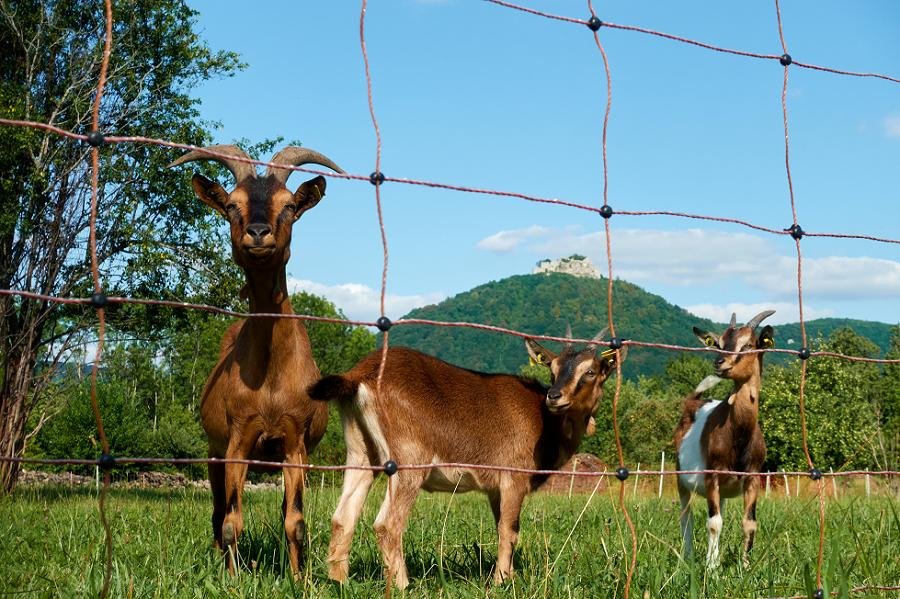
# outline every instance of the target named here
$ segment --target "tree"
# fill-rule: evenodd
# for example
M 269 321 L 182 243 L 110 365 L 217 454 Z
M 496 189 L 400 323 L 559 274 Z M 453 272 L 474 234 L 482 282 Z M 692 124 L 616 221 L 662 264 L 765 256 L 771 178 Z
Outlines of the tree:
M 820 469 L 835 469 L 860 468 L 872 465 L 876 454 L 878 425 L 872 393 L 878 379 L 878 370 L 873 365 L 829 357 L 817 357 L 809 359 L 804 392 L 809 451 L 814 462 Z M 768 448 L 767 467 L 771 469 L 804 470 L 809 467 L 803 451 L 798 404 L 799 398 L 800 367 L 798 361 L 783 367 L 769 367 L 764 374 L 760 403 L 760 419 Z M 818 339 L 811 344 L 815 349 L 865 357 L 874 357 L 879 349 L 867 339 L 848 329 L 836 330 L 827 340 Z
M 153 146 L 126 144 L 101 148 L 101 181 L 98 197 L 97 252 L 106 294 L 199 301 L 227 306 L 237 297 L 232 289 L 218 285 L 233 268 L 221 249 L 224 243 L 215 218 L 194 196 L 181 174 L 164 169 L 173 153 Z M 93 291 L 87 248 L 90 200 L 89 147 L 41 130 L 4 127 L 0 142 L 0 287 L 63 297 L 88 295 Z M 210 137 L 188 92 L 198 81 L 231 74 L 241 66 L 232 52 L 214 52 L 194 33 L 195 13 L 183 0 L 125 0 L 113 2 L 115 21 L 110 68 L 100 113 L 101 132 L 164 138 L 192 144 L 205 144 Z M 102 52 L 104 24 L 101 3 L 85 0 L 0 0 L 0 117 L 36 121 L 78 132 L 88 131 Z M 26 448 L 28 416 L 53 374 L 55 365 L 75 347 L 95 325 L 94 310 L 4 294 L 0 298 L 0 356 L 4 365 L 0 390 L 0 456 L 21 456 Z M 109 311 L 112 325 L 149 323 L 165 311 L 130 308 Z M 0 465 L 0 493 L 13 489 L 19 465 L 4 461 Z

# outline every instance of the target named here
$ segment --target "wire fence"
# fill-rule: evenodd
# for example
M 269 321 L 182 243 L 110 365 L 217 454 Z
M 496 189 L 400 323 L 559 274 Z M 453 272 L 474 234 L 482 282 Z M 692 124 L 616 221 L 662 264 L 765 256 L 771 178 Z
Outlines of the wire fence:
M 809 466 L 809 471 L 748 473 L 740 471 L 626 469 L 617 416 L 621 385 L 621 362 L 616 362 L 616 385 L 611 409 L 619 469 L 601 472 L 565 472 L 565 477 L 615 477 L 620 481 L 619 506 L 628 525 L 632 543 L 624 596 L 629 597 L 637 556 L 637 534 L 625 501 L 625 481 L 631 476 L 670 476 L 715 473 L 752 477 L 786 476 L 811 478 L 817 484 L 819 531 L 815 597 L 823 597 L 822 575 L 825 537 L 825 480 L 859 475 L 897 477 L 899 470 L 824 472 L 817 469 L 808 447 L 805 390 L 809 358 L 832 357 L 860 363 L 900 364 L 900 359 L 876 359 L 825 351 L 809 350 L 804 313 L 802 237 L 820 237 L 865 240 L 878 243 L 900 244 L 900 239 L 878 237 L 861 233 L 807 232 L 800 227 L 792 179 L 787 96 L 790 68 L 810 69 L 835 75 L 875 79 L 900 84 L 900 79 L 878 73 L 849 71 L 797 61 L 789 55 L 782 22 L 779 0 L 774 2 L 782 54 L 765 54 L 726 48 L 647 28 L 601 21 L 588 0 L 588 19 L 556 15 L 501 0 L 485 0 L 491 4 L 550 20 L 589 28 L 604 66 L 606 93 L 602 133 L 602 160 L 603 182 L 602 203 L 598 206 L 516 192 L 385 175 L 381 170 L 382 154 L 381 133 L 375 105 L 366 39 L 367 0 L 362 0 L 359 25 L 359 42 L 364 63 L 368 106 L 376 141 L 373 171 L 370 175 L 332 172 L 248 159 L 168 140 L 136 136 L 106 135 L 99 130 L 99 116 L 113 40 L 112 35 L 114 19 L 111 0 L 104 0 L 105 28 L 103 56 L 93 104 L 91 131 L 85 134 L 67 130 L 46 123 L 0 118 L 0 125 L 41 130 L 91 146 L 91 204 L 89 250 L 94 294 L 90 297 L 60 297 L 23 290 L 0 289 L 0 294 L 60 304 L 77 304 L 95 307 L 97 316 L 97 345 L 90 378 L 90 399 L 102 453 L 96 460 L 70 459 L 32 459 L 19 456 L 1 456 L 0 461 L 40 465 L 97 465 L 104 473 L 98 504 L 105 535 L 105 573 L 101 597 L 108 594 L 112 567 L 113 535 L 106 516 L 105 503 L 110 484 L 110 472 L 113 467 L 128 465 L 176 465 L 228 463 L 325 471 L 366 470 L 428 470 L 441 467 L 499 471 L 538 475 L 561 474 L 556 470 L 538 470 L 462 463 L 394 464 L 376 467 L 297 464 L 251 460 L 148 458 L 111 456 L 97 397 L 97 380 L 103 352 L 106 323 L 105 310 L 109 304 L 138 304 L 204 311 L 239 318 L 295 318 L 302 321 L 329 322 L 375 327 L 383 331 L 380 382 L 392 327 L 410 325 L 468 328 L 519 337 L 561 342 L 587 342 L 591 340 L 542 335 L 474 322 L 451 322 L 412 318 L 390 321 L 385 313 L 390 248 L 382 208 L 381 190 L 386 183 L 421 186 L 455 192 L 495 196 L 592 212 L 603 217 L 607 257 L 607 321 L 613 350 L 626 346 L 693 352 L 714 352 L 718 350 L 670 344 L 654 340 L 617 339 L 615 329 L 613 286 L 614 266 L 609 220 L 615 216 L 662 216 L 733 224 L 774 235 L 793 237 L 797 249 L 797 299 L 800 312 L 801 347 L 797 350 L 779 349 L 753 350 L 759 352 L 793 354 L 801 361 L 798 403 L 804 456 Z M 224 157 L 236 161 L 373 184 L 383 256 L 380 296 L 380 317 L 376 322 L 352 321 L 301 314 L 292 315 L 238 312 L 214 306 L 163 300 L 105 296 L 100 274 L 96 243 L 99 174 L 99 147 L 105 144 L 149 144 L 169 149 L 196 150 L 211 157 Z M 614 210 L 608 202 L 607 133 L 613 96 L 611 69 L 599 32 L 609 29 L 653 36 L 707 50 L 750 59 L 778 61 L 783 68 L 781 101 L 784 135 L 784 162 L 792 220 L 788 228 L 778 228 L 727 217 L 668 211 Z M 900 590 L 900 586 L 865 585 L 848 589 L 853 593 Z

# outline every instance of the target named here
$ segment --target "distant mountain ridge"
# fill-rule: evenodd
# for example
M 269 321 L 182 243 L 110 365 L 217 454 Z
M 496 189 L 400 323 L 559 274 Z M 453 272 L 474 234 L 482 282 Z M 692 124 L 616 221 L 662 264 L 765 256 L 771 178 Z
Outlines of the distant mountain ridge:
M 438 321 L 480 323 L 537 335 L 564 336 L 567 324 L 571 325 L 574 338 L 591 338 L 607 324 L 607 278 L 584 278 L 556 272 L 539 274 L 518 275 L 484 284 L 435 304 L 413 310 L 403 317 Z M 390 330 L 390 345 L 413 347 L 462 367 L 489 372 L 516 372 L 528 361 L 522 339 L 508 335 L 461 327 L 445 327 L 426 325 L 403 325 Z M 621 280 L 613 280 L 613 313 L 617 337 L 642 341 L 697 347 L 699 343 L 691 331 L 693 326 L 718 331 L 727 325 L 698 317 L 631 283 Z M 871 340 L 885 352 L 889 346 L 891 325 L 876 322 L 833 318 L 825 318 L 806 322 L 806 330 L 809 340 L 827 336 L 836 329 L 848 326 Z M 677 356 L 678 352 L 632 346 L 622 372 L 627 378 L 661 373 L 668 361 Z M 776 347 L 799 350 L 801 337 L 799 323 L 776 325 Z M 773 361 L 782 362 L 790 359 L 789 355 L 773 355 Z

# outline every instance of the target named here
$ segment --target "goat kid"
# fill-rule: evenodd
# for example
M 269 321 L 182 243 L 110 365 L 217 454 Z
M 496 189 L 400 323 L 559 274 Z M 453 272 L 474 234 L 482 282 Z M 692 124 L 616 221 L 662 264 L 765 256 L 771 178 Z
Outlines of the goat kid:
M 201 400 L 201 422 L 207 434 L 210 458 L 275 461 L 296 465 L 304 463 L 325 432 L 328 405 L 309 401 L 305 390 L 320 374 L 313 358 L 307 332 L 299 319 L 272 318 L 249 318 L 233 324 L 223 338 L 218 362 L 208 378 Z M 233 258 L 244 271 L 247 283 L 240 294 L 249 300 L 250 313 L 294 314 L 287 291 L 285 266 L 289 258 L 292 226 L 302 214 L 322 200 L 326 184 L 322 175 L 305 182 L 293 194 L 284 185 L 293 170 L 271 166 L 264 177 L 257 176 L 255 166 L 241 160 L 250 157 L 237 146 L 217 145 L 206 149 L 226 156 L 213 156 L 196 149 L 175 160 L 170 166 L 209 159 L 227 166 L 237 183 L 230 194 L 220 184 L 195 173 L 191 182 L 197 197 L 229 221 Z M 237 541 L 243 528 L 242 493 L 248 466 L 240 463 L 210 463 L 208 470 L 213 499 L 212 523 L 215 545 L 225 552 L 228 569 L 234 574 L 237 557 Z M 306 536 L 303 507 L 304 470 L 285 467 L 284 472 L 285 495 L 282 508 L 291 567 L 296 577 L 303 561 Z M 289 146 L 274 156 L 272 162 L 286 167 L 314 163 L 341 173 L 341 169 L 328 158 L 309 149 Z
M 682 415 L 675 432 L 675 443 L 678 469 L 691 471 L 708 470 L 760 473 L 766 454 L 766 446 L 758 420 L 758 405 L 762 376 L 763 353 L 745 353 L 751 350 L 774 348 L 773 327 L 767 326 L 757 335 L 756 330 L 762 320 L 773 314 L 773 309 L 757 315 L 739 328 L 734 314 L 728 327 L 720 337 L 695 327 L 694 332 L 705 345 L 727 353 L 720 353 L 714 362 L 716 376 L 707 377 L 684 402 Z M 685 560 L 692 555 L 692 518 L 690 508 L 691 493 L 697 493 L 707 499 L 709 540 L 706 563 L 710 569 L 719 564 L 719 543 L 725 499 L 743 495 L 744 504 L 743 527 L 744 538 L 743 563 L 747 566 L 757 527 L 756 506 L 760 477 L 712 473 L 708 474 L 679 474 L 678 487 L 681 505 L 680 522 L 683 539 L 683 553 Z M 732 394 L 724 401 L 707 401 L 701 395 L 723 379 L 733 380 Z
M 308 391 L 313 400 L 335 400 L 342 418 L 347 449 L 347 466 L 380 466 L 390 459 L 400 464 L 453 463 L 549 470 L 558 468 L 575 453 L 597 407 L 603 384 L 627 350 L 596 352 L 602 332 L 579 352 L 567 344 L 559 356 L 530 339 L 524 341 L 531 359 L 550 368 L 552 385 L 549 389 L 530 379 L 506 374 L 487 374 L 463 369 L 408 348 L 389 348 L 380 387 L 377 382 L 382 353 L 376 350 L 344 375 L 324 377 Z M 386 568 L 386 577 L 402 589 L 409 584 L 402 546 L 402 537 L 410 511 L 420 489 L 444 492 L 482 491 L 487 494 L 496 522 L 499 541 L 494 580 L 497 584 L 513 576 L 512 554 L 518 538 L 520 511 L 525 496 L 545 480 L 547 476 L 458 466 L 427 469 L 400 469 L 389 478 L 387 493 L 373 525 Z M 328 557 L 330 578 L 343 582 L 348 576 L 350 543 L 375 473 L 369 470 L 346 470 L 342 493 L 332 520 L 332 533 Z

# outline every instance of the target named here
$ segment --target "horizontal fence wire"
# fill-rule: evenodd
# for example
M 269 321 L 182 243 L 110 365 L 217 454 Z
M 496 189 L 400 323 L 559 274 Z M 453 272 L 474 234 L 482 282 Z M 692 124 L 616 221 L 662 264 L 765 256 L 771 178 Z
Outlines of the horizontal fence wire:
M 589 20 L 551 14 L 501 0 L 486 0 L 493 4 L 548 19 L 590 27 L 602 58 L 607 81 L 607 96 L 603 122 L 603 200 L 601 208 L 572 201 L 513 192 L 384 175 L 381 171 L 381 135 L 375 110 L 365 35 L 366 0 L 362 0 L 360 15 L 360 46 L 364 61 L 368 106 L 376 137 L 375 170 L 373 175 L 339 174 L 220 154 L 213 150 L 166 140 L 135 136 L 103 136 L 107 144 L 147 144 L 174 149 L 199 151 L 209 156 L 337 178 L 374 183 L 376 211 L 383 247 L 380 312 L 384 318 L 388 271 L 388 245 L 380 188 L 386 183 L 416 185 L 451 191 L 502 197 L 593 212 L 604 217 L 608 267 L 607 288 L 609 329 L 615 335 L 613 312 L 613 265 L 609 216 L 665 216 L 733 224 L 776 235 L 790 235 L 796 239 L 798 295 L 802 344 L 802 350 L 774 349 L 754 351 L 793 354 L 803 359 L 800 378 L 800 409 L 803 449 L 811 470 L 804 472 L 748 472 L 712 470 L 626 470 L 623 465 L 617 471 L 591 472 L 522 469 L 496 465 L 451 463 L 435 464 L 394 464 L 397 470 L 419 470 L 445 467 L 500 471 L 536 475 L 557 475 L 577 477 L 617 477 L 623 482 L 630 476 L 669 476 L 683 474 L 723 474 L 746 477 L 807 476 L 819 481 L 820 515 L 820 537 L 816 585 L 821 589 L 825 521 L 822 479 L 864 475 L 895 478 L 900 472 L 891 470 L 869 471 L 821 472 L 816 469 L 806 444 L 806 425 L 803 399 L 807 357 L 826 357 L 877 364 L 900 364 L 900 360 L 867 358 L 826 351 L 808 351 L 803 311 L 802 260 L 796 207 L 790 171 L 787 96 L 789 65 L 838 75 L 873 78 L 900 84 L 900 79 L 878 73 L 849 71 L 797 61 L 789 58 L 783 32 L 779 2 L 774 0 L 783 55 L 765 54 L 727 48 L 646 28 L 601 21 L 588 0 Z M 736 219 L 682 212 L 643 210 L 611 210 L 608 204 L 607 130 L 612 100 L 612 82 L 607 58 L 597 31 L 605 29 L 639 33 L 726 54 L 765 60 L 779 60 L 785 69 L 781 96 L 785 137 L 785 166 L 794 225 L 786 229 L 769 227 Z M 101 363 L 105 323 L 105 308 L 94 304 L 92 298 L 65 298 L 19 290 L 5 289 L 0 294 L 58 304 L 79 304 L 96 308 L 98 319 L 98 341 L 91 377 L 91 399 L 104 456 L 97 460 L 58 459 L 54 460 L 24 458 L 20 456 L 0 456 L 0 461 L 41 465 L 94 465 L 105 469 L 103 490 L 99 497 L 99 509 L 106 535 L 106 565 L 101 597 L 108 595 L 112 560 L 112 533 L 105 515 L 105 496 L 110 483 L 109 469 L 116 466 L 162 464 L 175 465 L 226 463 L 239 463 L 251 466 L 297 468 L 306 470 L 339 471 L 351 469 L 382 471 L 386 466 L 333 466 L 227 459 L 187 459 L 110 457 L 96 396 L 97 377 Z M 374 327 L 377 323 L 303 315 L 245 313 L 207 305 L 151 299 L 107 297 L 104 304 L 138 304 L 200 310 L 236 318 L 293 318 L 315 322 L 328 322 Z M 519 337 L 561 342 L 590 341 L 534 334 L 478 323 L 437 321 L 422 319 L 399 319 L 391 324 L 470 328 Z M 103 294 L 96 254 L 96 211 L 99 170 L 99 150 L 93 146 L 91 154 L 92 198 L 90 224 L 91 270 L 96 294 Z M 93 108 L 92 131 L 99 131 L 98 118 L 112 42 L 113 15 L 110 0 L 104 0 L 105 24 L 104 51 Z M 24 120 L 0 119 L 0 125 L 38 129 L 80 142 L 89 142 L 89 134 L 72 132 L 50 124 Z M 802 236 L 862 240 L 898 245 L 900 240 L 863 234 L 802 231 Z M 637 340 L 624 339 L 621 345 L 678 351 L 703 352 L 716 350 Z M 624 503 L 624 483 L 620 492 L 620 502 L 632 535 L 632 554 L 624 594 L 628 598 L 637 552 L 636 534 Z M 621 383 L 621 365 L 617 362 L 616 390 L 613 402 L 613 425 L 620 462 L 624 463 L 616 412 Z M 854 593 L 870 590 L 891 591 L 900 587 L 867 585 L 851 588 Z M 381 356 L 388 350 L 389 335 L 384 332 Z
M 328 472 L 352 470 L 381 473 L 388 469 L 417 471 L 447 468 L 457 469 L 462 468 L 480 471 L 491 471 L 540 476 L 555 476 L 585 478 L 613 477 L 626 479 L 632 476 L 670 476 L 704 474 L 721 474 L 739 477 L 754 478 L 783 477 L 838 478 L 866 476 L 890 478 L 900 476 L 900 471 L 890 470 L 854 470 L 834 472 L 786 471 L 754 472 L 723 470 L 671 470 L 643 469 L 629 470 L 624 474 L 618 470 L 588 471 L 520 468 L 501 465 L 473 464 L 458 462 L 432 462 L 425 464 L 396 464 L 389 467 L 382 465 L 327 465 L 307 463 L 302 464 L 260 460 L 229 458 L 164 458 L 122 457 L 116 456 L 111 467 L 146 465 L 183 465 L 238 464 L 262 468 L 284 468 L 308 471 L 323 471 Z M 0 461 L 49 466 L 96 466 L 100 468 L 110 468 L 110 462 L 99 459 L 55 459 L 0 456 Z

